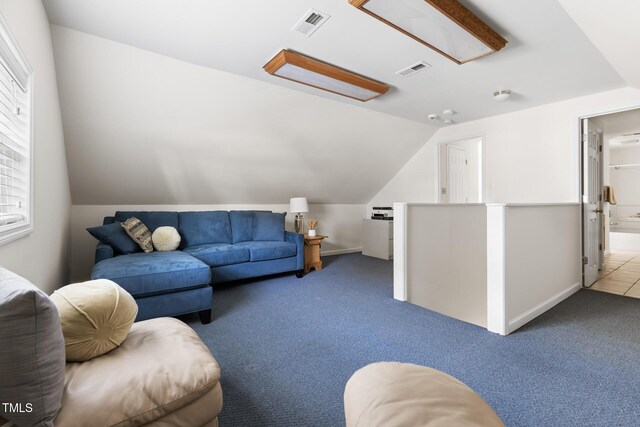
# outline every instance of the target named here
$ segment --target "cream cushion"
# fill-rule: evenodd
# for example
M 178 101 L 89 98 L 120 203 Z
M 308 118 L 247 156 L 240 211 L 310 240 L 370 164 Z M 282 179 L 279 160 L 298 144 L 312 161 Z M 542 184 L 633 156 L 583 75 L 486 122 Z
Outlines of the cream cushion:
M 487 403 L 470 388 L 458 380 L 442 372 L 428 367 L 396 362 L 381 362 L 368 365 L 354 373 L 347 383 L 344 396 L 346 427 L 451 427 L 504 427 L 503 423 Z
M 55 420 L 55 427 L 113 426 L 168 425 L 194 426 L 213 425 L 222 407 L 222 390 L 220 384 L 220 367 L 207 348 L 194 331 L 182 322 L 172 318 L 157 318 L 135 323 L 126 339 L 120 347 L 104 355 L 82 363 L 70 363 L 66 364 L 64 394 L 61 409 Z
M 136 317 L 138 309 L 134 298 L 114 282 L 103 279 L 68 285 L 55 291 L 51 298 L 59 310 L 65 345 L 66 361 L 85 361 L 104 354 L 119 346 L 125 339 Z
M 154 231 L 152 235 L 152 240 L 154 248 L 158 251 L 172 251 L 177 249 L 181 241 L 181 237 L 178 231 L 174 227 L 166 226 L 161 226 Z

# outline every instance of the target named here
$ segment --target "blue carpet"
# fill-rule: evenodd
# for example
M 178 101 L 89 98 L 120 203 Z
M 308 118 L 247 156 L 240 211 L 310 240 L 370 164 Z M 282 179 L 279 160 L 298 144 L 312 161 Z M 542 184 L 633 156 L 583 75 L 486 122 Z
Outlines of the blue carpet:
M 585 290 L 581 291 L 508 337 L 502 337 L 475 326 L 392 299 L 392 263 L 355 254 L 325 257 L 325 268 L 299 279 L 286 275 L 214 288 L 214 321 L 208 325 L 201 325 L 195 316 L 184 318 L 198 333 L 221 365 L 224 405 L 220 418 L 221 426 L 344 426 L 342 397 L 345 384 L 354 371 L 371 362 L 387 360 L 409 362 L 433 367 L 455 376 L 473 388 L 489 403 L 508 426 L 640 426 L 640 300 Z

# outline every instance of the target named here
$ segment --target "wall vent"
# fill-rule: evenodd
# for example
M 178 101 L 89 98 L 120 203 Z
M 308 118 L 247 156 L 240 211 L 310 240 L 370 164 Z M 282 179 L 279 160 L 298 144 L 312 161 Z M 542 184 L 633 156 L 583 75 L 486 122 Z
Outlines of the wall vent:
M 426 69 L 431 67 L 431 65 L 423 61 L 421 61 L 401 70 L 395 73 L 404 77 L 408 77 L 413 75 L 418 72 Z
M 309 37 L 323 24 L 331 17 L 327 14 L 314 9 L 310 9 L 294 26 L 290 31 L 295 31 L 303 34 Z

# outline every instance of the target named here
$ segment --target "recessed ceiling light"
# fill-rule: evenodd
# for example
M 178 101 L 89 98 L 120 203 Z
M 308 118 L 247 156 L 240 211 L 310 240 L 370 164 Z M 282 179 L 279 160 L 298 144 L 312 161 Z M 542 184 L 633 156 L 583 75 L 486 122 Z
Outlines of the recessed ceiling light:
M 511 90 L 501 90 L 494 92 L 493 96 L 495 101 L 499 102 L 503 102 L 507 100 L 511 95 L 512 94 Z
M 433 121 L 434 120 L 438 120 L 440 118 L 439 115 L 435 114 L 430 114 L 426 117 L 428 117 L 428 119 Z
M 455 124 L 455 121 L 454 121 L 450 119 L 447 119 L 443 121 L 444 124 L 449 125 Z
M 455 111 L 451 109 L 446 109 L 442 111 L 442 115 L 445 116 L 450 116 L 455 114 Z

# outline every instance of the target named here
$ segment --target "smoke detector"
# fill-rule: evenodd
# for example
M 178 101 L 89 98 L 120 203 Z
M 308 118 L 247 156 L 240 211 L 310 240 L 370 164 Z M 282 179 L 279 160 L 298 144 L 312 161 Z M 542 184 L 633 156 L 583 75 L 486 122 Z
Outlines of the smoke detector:
M 426 117 L 428 117 L 428 119 L 434 121 L 434 120 L 438 120 L 439 118 L 440 117 L 436 114 L 430 114 Z
M 404 77 L 408 77 L 413 75 L 418 72 L 426 69 L 431 67 L 431 65 L 423 61 L 414 64 L 410 66 L 400 70 L 395 73 Z
M 294 26 L 291 30 L 305 35 L 309 37 L 327 21 L 331 16 L 327 14 L 314 9 L 310 9 Z
M 498 102 L 502 102 L 506 101 L 510 97 L 512 93 L 511 90 L 499 90 L 495 92 L 494 92 L 493 96 L 494 100 Z

